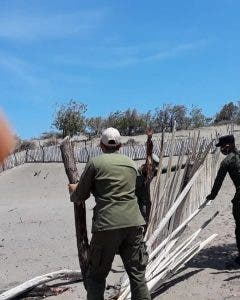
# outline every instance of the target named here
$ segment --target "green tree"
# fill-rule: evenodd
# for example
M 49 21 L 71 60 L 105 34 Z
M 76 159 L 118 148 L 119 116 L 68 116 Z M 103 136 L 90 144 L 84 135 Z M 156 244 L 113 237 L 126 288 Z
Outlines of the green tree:
M 162 132 L 164 129 L 165 131 L 169 130 L 169 127 L 171 123 L 171 105 L 169 104 L 163 104 L 162 108 L 157 108 L 155 109 L 154 124 L 154 128 L 155 132 Z
M 237 105 L 236 105 L 232 102 L 228 102 L 230 103 L 225 104 L 221 109 L 216 115 L 214 122 L 216 124 L 220 123 L 224 123 L 232 121 L 235 121 L 237 117 L 239 109 Z
M 99 136 L 101 133 L 105 125 L 106 121 L 101 117 L 91 117 L 86 120 L 86 124 L 91 134 L 95 136 Z
M 204 114 L 202 113 L 202 109 L 197 106 L 192 106 L 190 113 L 191 126 L 194 128 L 198 128 L 206 125 L 206 118 Z
M 148 123 L 150 123 L 150 117 L 149 112 L 146 114 L 141 114 L 135 109 L 130 109 L 130 108 L 125 111 L 118 111 L 111 113 L 110 114 L 106 120 L 105 125 L 107 127 L 114 127 L 118 129 L 122 135 L 126 135 L 131 136 L 139 134 L 145 133 Z
M 143 133 L 146 129 L 147 122 L 143 119 L 142 115 L 138 113 L 136 109 L 131 110 L 129 107 L 123 114 L 120 124 L 120 131 L 125 135 L 131 136 L 134 135 Z
M 173 123 L 175 120 L 176 124 L 176 130 L 188 129 L 187 128 L 189 127 L 189 119 L 187 116 L 187 108 L 183 105 L 173 105 L 170 109 L 170 128 L 172 132 L 173 127 Z
M 240 101 L 238 101 L 236 106 L 237 106 L 235 117 L 235 120 L 234 121 L 238 124 L 240 124 Z
M 178 105 L 164 104 L 161 108 L 157 108 L 155 111 L 154 125 L 155 129 L 156 132 L 160 132 L 163 130 L 168 131 L 172 131 L 174 122 L 176 123 L 176 129 L 179 130 L 183 129 L 187 129 L 189 125 L 189 119 L 187 116 L 187 110 L 185 106 L 183 105 Z
M 75 100 L 71 99 L 67 104 L 62 105 L 58 106 L 58 107 L 55 113 L 54 120 L 52 124 L 53 125 L 59 130 L 62 132 L 62 136 L 64 137 L 68 135 L 72 136 L 84 131 L 85 125 L 85 119 L 84 114 L 87 110 L 87 106 L 84 104 Z
M 118 129 L 119 131 L 120 129 L 120 127 L 124 114 L 122 111 L 118 110 L 115 112 L 111 112 L 107 118 L 106 117 L 105 123 L 105 127 L 113 127 Z

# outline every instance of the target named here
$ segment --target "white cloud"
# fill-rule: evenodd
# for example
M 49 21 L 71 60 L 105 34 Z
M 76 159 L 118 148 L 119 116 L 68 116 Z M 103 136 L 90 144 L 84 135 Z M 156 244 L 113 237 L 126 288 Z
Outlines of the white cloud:
M 69 73 L 62 72 L 57 69 L 51 68 L 48 66 L 43 66 L 38 64 L 34 64 L 26 61 L 18 57 L 4 53 L 5 52 L 0 52 L 0 68 L 1 72 L 0 77 L 4 78 L 8 78 L 8 82 L 9 81 L 15 82 L 16 86 L 21 86 L 28 89 L 33 89 L 40 92 L 49 90 L 54 89 L 58 86 L 64 83 L 65 85 L 88 84 L 91 82 L 90 78 L 76 74 L 76 75 Z
M 185 53 L 196 51 L 206 46 L 207 42 L 205 40 L 195 41 L 196 42 L 186 43 L 182 44 L 170 47 L 170 46 L 157 45 L 157 43 L 151 43 L 144 45 L 109 47 L 97 47 L 90 49 L 88 58 L 86 55 L 82 61 L 78 54 L 77 56 L 71 54 L 71 57 L 64 55 L 57 55 L 56 58 L 57 61 L 66 65 L 79 65 L 92 68 L 99 68 L 108 69 L 126 67 L 145 63 L 157 61 L 161 61 L 177 57 Z
M 72 13 L 38 15 L 34 14 L 32 15 L 18 12 L 18 13 L 0 13 L 0 37 L 2 38 L 30 40 L 52 38 L 50 39 L 72 36 L 86 36 L 97 28 L 102 23 L 107 12 L 106 8 L 101 10 L 85 11 L 80 11 Z
M 0 53 L 0 64 L 2 72 L 4 70 L 11 74 L 11 77 L 13 80 L 17 78 L 19 79 L 26 84 L 33 85 L 35 85 L 37 81 L 38 82 L 32 74 L 32 72 L 30 67 L 25 61 L 13 56 L 8 55 L 4 53 Z

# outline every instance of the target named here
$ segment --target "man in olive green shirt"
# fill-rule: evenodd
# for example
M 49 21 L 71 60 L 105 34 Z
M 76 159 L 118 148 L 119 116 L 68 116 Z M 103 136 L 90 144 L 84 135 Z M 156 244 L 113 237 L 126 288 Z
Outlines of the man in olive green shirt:
M 73 185 L 69 185 L 69 189 L 71 193 L 71 200 L 75 203 L 79 203 L 88 199 L 91 193 L 94 195 L 96 203 L 93 214 L 92 231 L 92 239 L 90 244 L 89 265 L 86 276 L 87 300 L 104 300 L 105 281 L 111 267 L 115 254 L 119 253 L 129 277 L 132 297 L 132 300 L 150 300 L 151 298 L 145 280 L 145 271 L 148 260 L 148 257 L 143 239 L 143 226 L 145 223 L 138 206 L 137 198 L 135 194 L 136 180 L 138 172 L 134 162 L 126 156 L 117 152 L 121 146 L 120 139 L 120 134 L 117 129 L 109 127 L 103 133 L 101 139 L 101 147 L 104 154 L 92 159 L 88 162 L 77 186 Z
M 235 186 L 236 190 L 233 200 L 232 198 L 233 208 L 232 212 L 235 220 L 236 228 L 235 227 L 236 242 L 239 254 L 235 260 L 240 265 L 240 155 L 239 151 L 235 148 L 235 140 L 233 135 L 227 135 L 219 138 L 219 142 L 215 145 L 220 148 L 222 154 L 226 155 L 226 158 L 222 161 L 212 188 L 211 193 L 207 197 L 208 200 L 213 200 L 217 195 L 222 185 L 224 178 L 228 172 Z

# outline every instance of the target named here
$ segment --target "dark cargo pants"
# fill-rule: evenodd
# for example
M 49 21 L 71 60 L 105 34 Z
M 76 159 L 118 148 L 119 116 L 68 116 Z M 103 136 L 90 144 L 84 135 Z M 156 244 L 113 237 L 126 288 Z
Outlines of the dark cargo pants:
M 233 211 L 232 209 L 233 216 L 235 220 L 235 226 L 236 224 L 235 230 L 236 242 L 239 253 L 240 256 L 240 201 L 235 199 L 233 199 Z
M 87 300 L 103 300 L 106 280 L 106 278 L 111 268 L 114 257 L 116 253 L 119 253 L 122 259 L 124 266 L 129 277 L 131 290 L 132 300 L 149 300 L 151 299 L 149 291 L 148 291 L 145 279 L 145 271 L 148 260 L 148 257 L 143 239 L 143 226 L 138 226 L 136 227 L 131 227 L 105 231 L 102 231 L 93 233 L 92 239 L 90 245 L 89 266 L 86 277 L 87 295 Z

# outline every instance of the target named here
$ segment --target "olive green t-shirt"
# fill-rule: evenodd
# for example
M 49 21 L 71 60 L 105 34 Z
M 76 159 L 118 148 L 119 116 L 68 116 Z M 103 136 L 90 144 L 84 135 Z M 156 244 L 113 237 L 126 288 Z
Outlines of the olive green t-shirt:
M 144 225 L 145 223 L 140 211 L 135 193 L 136 180 L 138 172 L 134 162 L 128 157 L 117 152 L 112 152 L 106 153 L 90 160 L 87 164 L 78 184 L 76 191 L 71 196 L 71 201 L 78 203 L 87 199 L 91 193 L 94 195 L 96 203 L 93 214 L 92 232 L 135 226 Z

